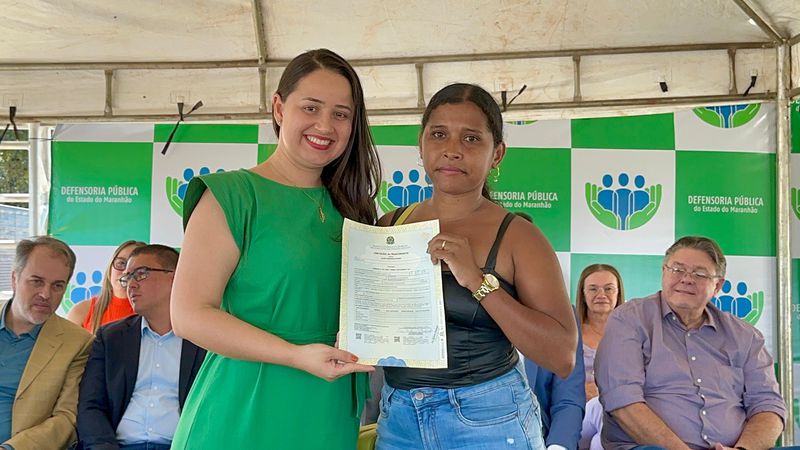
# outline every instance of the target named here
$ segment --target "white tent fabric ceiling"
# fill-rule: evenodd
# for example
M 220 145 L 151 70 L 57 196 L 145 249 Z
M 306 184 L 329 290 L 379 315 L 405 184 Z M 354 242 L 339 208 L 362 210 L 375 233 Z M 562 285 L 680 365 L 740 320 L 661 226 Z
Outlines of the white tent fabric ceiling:
M 529 86 L 516 102 L 527 106 L 517 114 L 532 115 L 532 111 L 606 101 L 655 104 L 653 100 L 731 95 L 729 48 L 734 48 L 736 92 L 742 93 L 755 73 L 758 77 L 752 99 L 769 99 L 776 87 L 776 45 L 772 37 L 750 21 L 742 5 L 748 5 L 784 39 L 793 38 L 792 87 L 800 86 L 800 2 L 794 0 L 418 0 L 400 1 L 351 0 L 347 2 L 299 0 L 199 0 L 176 2 L 161 0 L 110 1 L 88 0 L 0 0 L 0 10 L 4 11 L 0 41 L 0 115 L 12 104 L 17 106 L 19 119 L 59 122 L 74 117 L 78 120 L 151 120 L 174 115 L 179 97 L 187 103 L 205 102 L 199 118 L 264 118 L 259 66 L 266 72 L 264 94 L 272 94 L 285 61 L 308 48 L 328 47 L 357 63 L 371 109 L 377 113 L 417 113 L 419 107 L 418 74 L 422 82 L 422 101 L 449 81 L 473 81 L 498 94 L 503 89 L 513 94 L 524 84 Z M 630 53 L 619 48 L 676 46 L 672 52 Z M 580 97 L 576 97 L 574 56 L 580 56 Z M 697 44 L 719 44 L 703 51 L 678 51 Z M 669 92 L 662 94 L 657 81 L 667 81 Z M 458 55 L 448 61 L 440 57 Z

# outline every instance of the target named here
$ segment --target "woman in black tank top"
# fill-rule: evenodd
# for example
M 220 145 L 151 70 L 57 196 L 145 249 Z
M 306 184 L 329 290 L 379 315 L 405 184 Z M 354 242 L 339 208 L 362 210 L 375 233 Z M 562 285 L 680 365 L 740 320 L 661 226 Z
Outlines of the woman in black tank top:
M 490 171 L 497 168 L 505 154 L 500 110 L 491 95 L 477 85 L 453 84 L 434 94 L 423 116 L 420 138 L 420 156 L 434 187 L 432 199 L 387 214 L 378 221 L 381 226 L 439 219 L 441 232 L 427 244 L 432 263 L 442 262 L 448 354 L 448 369 L 421 369 L 386 367 L 378 425 L 377 450 L 467 448 L 471 449 L 544 448 L 538 405 L 526 382 L 516 349 L 539 365 L 565 378 L 571 371 L 575 361 L 577 329 L 555 253 L 537 226 L 518 218 L 490 200 L 486 183 Z

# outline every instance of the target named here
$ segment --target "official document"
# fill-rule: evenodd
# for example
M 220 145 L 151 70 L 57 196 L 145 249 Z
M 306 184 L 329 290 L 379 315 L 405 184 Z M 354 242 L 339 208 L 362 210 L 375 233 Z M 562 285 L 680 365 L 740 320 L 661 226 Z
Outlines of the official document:
M 345 219 L 343 229 L 343 242 L 339 347 L 358 355 L 360 364 L 425 368 L 447 368 L 447 351 L 441 269 L 441 264 L 432 264 L 426 247 L 431 238 L 440 232 L 438 220 L 387 227 L 370 226 Z

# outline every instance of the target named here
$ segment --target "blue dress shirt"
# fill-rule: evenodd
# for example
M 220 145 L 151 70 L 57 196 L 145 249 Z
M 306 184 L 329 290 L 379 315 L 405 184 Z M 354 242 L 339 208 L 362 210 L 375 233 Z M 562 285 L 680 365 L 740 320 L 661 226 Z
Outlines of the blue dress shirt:
M 183 340 L 171 331 L 162 336 L 151 330 L 145 318 L 142 316 L 142 332 L 137 379 L 131 399 L 116 430 L 116 436 L 119 443 L 123 445 L 143 443 L 170 444 L 178 423 L 180 407 L 178 397 L 179 367 Z
M 31 331 L 18 336 L 6 325 L 6 313 L 12 301 L 8 301 L 0 313 L 0 442 L 4 442 L 11 438 L 11 428 L 12 410 L 20 380 L 42 326 L 41 324 L 34 326 Z M 6 444 L 3 448 L 12 448 Z
M 574 369 L 566 379 L 562 379 L 531 361 L 525 358 L 524 362 L 529 384 L 540 404 L 542 413 L 543 430 L 546 446 L 559 445 L 568 450 L 573 450 L 577 449 L 581 431 L 584 412 L 586 402 L 584 385 L 585 371 L 583 360 L 583 349 L 581 331 L 578 325 L 578 343 L 576 351 L 576 361 Z

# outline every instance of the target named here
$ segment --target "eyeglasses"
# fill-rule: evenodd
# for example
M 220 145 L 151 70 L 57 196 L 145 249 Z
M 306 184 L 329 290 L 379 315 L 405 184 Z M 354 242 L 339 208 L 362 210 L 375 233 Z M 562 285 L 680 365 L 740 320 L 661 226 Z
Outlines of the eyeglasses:
M 150 272 L 159 272 L 170 273 L 175 271 L 173 270 L 153 268 L 144 266 L 136 269 L 131 272 L 126 274 L 119 278 L 119 282 L 122 287 L 127 287 L 131 279 L 139 282 L 149 277 Z
M 719 278 L 721 277 L 717 275 L 713 275 L 709 274 L 704 271 L 690 271 L 684 268 L 679 267 L 675 267 L 664 265 L 663 268 L 672 276 L 678 279 L 682 279 L 687 273 L 694 281 L 712 281 Z
M 598 295 L 601 291 L 605 293 L 605 295 L 610 296 L 616 294 L 618 290 L 617 286 L 611 285 L 603 287 L 591 286 L 584 289 L 585 293 L 590 296 L 594 296 Z
M 124 271 L 126 267 L 127 261 L 128 260 L 120 257 L 115 257 L 113 261 L 112 262 L 112 267 L 117 270 L 120 271 Z

